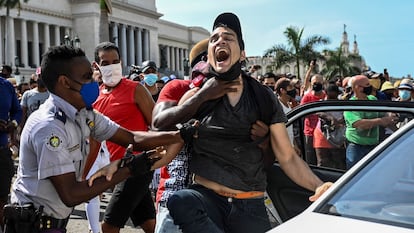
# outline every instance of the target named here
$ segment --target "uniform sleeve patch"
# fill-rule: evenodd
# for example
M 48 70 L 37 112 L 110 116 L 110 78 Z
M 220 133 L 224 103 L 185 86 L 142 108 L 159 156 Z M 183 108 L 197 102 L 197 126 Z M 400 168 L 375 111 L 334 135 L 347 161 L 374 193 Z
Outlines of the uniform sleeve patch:
M 47 148 L 52 151 L 57 151 L 61 149 L 62 142 L 61 138 L 60 138 L 56 135 L 53 134 L 47 138 L 46 145 Z

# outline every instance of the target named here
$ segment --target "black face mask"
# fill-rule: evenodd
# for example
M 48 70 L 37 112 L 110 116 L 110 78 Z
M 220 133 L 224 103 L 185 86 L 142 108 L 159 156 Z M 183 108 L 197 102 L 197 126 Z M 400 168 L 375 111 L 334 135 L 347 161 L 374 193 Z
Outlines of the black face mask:
M 296 89 L 291 89 L 293 90 L 287 91 L 287 95 L 294 99 L 296 96 Z
M 236 62 L 227 72 L 223 73 L 217 73 L 214 69 L 214 68 L 210 66 L 209 69 L 210 76 L 213 76 L 220 80 L 227 81 L 232 81 L 236 79 L 240 76 L 241 72 L 242 63 L 240 62 Z
M 364 87 L 363 89 L 363 93 L 367 95 L 370 95 L 372 92 L 372 86 L 367 86 L 369 87 Z
M 276 86 L 271 85 L 267 86 L 267 87 L 273 91 L 274 91 L 274 87 Z
M 322 91 L 323 87 L 324 86 L 320 83 L 315 83 L 314 85 L 313 83 L 312 89 L 313 91 L 318 92 Z

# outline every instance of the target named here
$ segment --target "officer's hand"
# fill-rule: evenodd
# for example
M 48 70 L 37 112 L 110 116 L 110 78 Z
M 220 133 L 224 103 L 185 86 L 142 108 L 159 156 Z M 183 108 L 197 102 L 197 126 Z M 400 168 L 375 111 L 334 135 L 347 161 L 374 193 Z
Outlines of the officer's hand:
M 111 181 L 113 175 L 118 169 L 121 160 L 117 160 L 113 162 L 112 162 L 108 165 L 100 169 L 90 177 L 88 181 L 88 185 L 91 186 L 93 185 L 94 180 L 102 176 L 105 176 L 107 181 Z
M 188 122 L 181 124 L 181 123 L 176 125 L 180 132 L 180 135 L 183 140 L 185 144 L 191 143 L 193 139 L 198 137 L 198 133 L 199 121 L 194 119 L 190 119 Z
M 240 80 L 229 81 L 225 81 L 219 80 L 215 78 L 210 78 L 204 83 L 202 87 L 199 91 L 199 95 L 203 97 L 205 101 L 219 98 L 230 92 L 236 92 L 237 90 L 237 86 L 240 86 L 241 84 Z

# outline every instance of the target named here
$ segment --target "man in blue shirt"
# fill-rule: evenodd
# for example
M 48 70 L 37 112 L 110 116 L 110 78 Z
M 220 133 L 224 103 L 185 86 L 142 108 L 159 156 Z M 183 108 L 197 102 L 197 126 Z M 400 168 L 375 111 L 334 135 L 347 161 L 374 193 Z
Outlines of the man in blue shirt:
M 7 71 L 3 65 L 2 73 L 0 75 L 0 226 L 3 227 L 3 207 L 7 202 L 10 191 L 11 181 L 14 174 L 14 164 L 11 156 L 12 154 L 9 148 L 9 136 L 11 144 L 15 140 L 14 136 L 14 131 L 17 127 L 21 120 L 22 116 L 22 111 L 13 85 L 4 78 L 7 77 L 3 74 L 3 70 Z

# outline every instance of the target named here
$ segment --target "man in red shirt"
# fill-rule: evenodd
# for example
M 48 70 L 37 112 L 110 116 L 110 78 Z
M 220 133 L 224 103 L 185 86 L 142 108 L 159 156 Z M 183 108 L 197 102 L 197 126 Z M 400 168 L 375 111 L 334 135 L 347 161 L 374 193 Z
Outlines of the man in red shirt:
M 317 125 L 318 121 L 318 115 L 313 114 L 306 117 L 304 121 L 305 148 L 305 155 L 306 161 L 310 164 L 316 165 L 316 155 L 315 151 L 313 147 L 313 136 L 314 130 Z M 324 100 L 326 95 L 324 91 L 324 87 L 323 86 L 324 82 L 323 80 L 323 76 L 319 74 L 315 74 L 311 79 L 311 86 L 312 90 L 308 91 L 302 98 L 301 105 L 304 104 L 317 101 Z
M 147 131 L 152 120 L 152 111 L 154 106 L 154 102 L 148 91 L 139 83 L 122 77 L 122 69 L 118 47 L 114 44 L 109 42 L 103 42 L 96 47 L 95 52 L 95 61 L 92 65 L 100 71 L 103 83 L 100 87 L 100 95 L 92 107 L 107 116 L 124 128 L 135 131 Z M 153 175 L 152 171 L 144 176 L 136 177 L 132 177 L 117 185 L 111 199 L 105 212 L 104 221 L 102 225 L 102 232 L 107 233 L 118 232 L 122 228 L 130 217 L 135 226 L 140 226 L 146 232 L 153 232 L 155 227 L 155 210 L 149 187 Z M 107 142 L 107 148 L 111 155 L 111 162 L 122 158 L 125 153 L 125 148 L 111 142 Z

